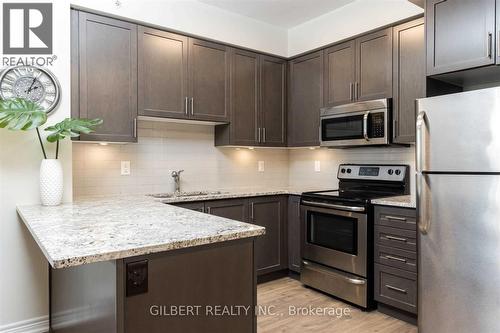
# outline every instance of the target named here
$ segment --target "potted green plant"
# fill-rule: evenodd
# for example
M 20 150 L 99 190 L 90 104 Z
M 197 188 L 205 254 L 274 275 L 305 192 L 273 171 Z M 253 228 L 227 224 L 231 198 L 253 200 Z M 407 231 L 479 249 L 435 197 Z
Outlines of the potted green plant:
M 46 139 L 49 143 L 56 143 L 55 159 L 48 158 L 39 128 L 47 122 L 47 114 L 38 104 L 29 100 L 21 98 L 15 98 L 11 99 L 0 99 L 0 128 L 6 128 L 10 130 L 19 130 L 23 131 L 36 130 L 37 136 L 43 156 L 43 158 L 40 169 L 40 195 L 42 204 L 50 206 L 60 204 L 62 200 L 63 190 L 63 174 L 62 167 L 59 160 L 59 142 L 68 137 L 77 137 L 82 133 L 87 134 L 93 132 L 103 121 L 100 119 L 76 119 L 68 118 L 54 125 L 44 128 L 49 133 Z

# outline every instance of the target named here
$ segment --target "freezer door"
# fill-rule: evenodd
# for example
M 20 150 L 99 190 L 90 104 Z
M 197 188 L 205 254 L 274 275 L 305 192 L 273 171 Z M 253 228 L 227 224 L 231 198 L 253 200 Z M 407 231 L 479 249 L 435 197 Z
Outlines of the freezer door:
M 421 171 L 436 172 L 500 172 L 500 88 L 492 88 L 417 100 L 418 115 L 417 126 L 417 171 L 420 163 Z
M 419 276 L 418 297 L 418 311 L 419 333 L 500 332 L 500 175 L 452 175 L 428 174 L 423 176 L 424 195 L 419 197 L 419 255 L 418 272 Z

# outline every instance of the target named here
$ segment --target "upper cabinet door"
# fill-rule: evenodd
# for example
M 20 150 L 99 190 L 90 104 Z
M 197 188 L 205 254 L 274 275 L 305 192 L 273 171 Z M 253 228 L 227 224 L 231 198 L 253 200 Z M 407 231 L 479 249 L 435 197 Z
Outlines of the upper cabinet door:
M 260 56 L 260 82 L 261 130 L 262 132 L 261 145 L 272 146 L 286 146 L 286 61 L 281 59 L 265 56 Z
M 425 86 L 426 79 L 425 68 L 425 38 L 424 19 L 422 18 L 417 20 L 405 23 L 393 28 L 394 37 L 393 92 L 393 117 L 394 125 L 393 138 L 395 143 L 409 144 L 415 142 L 416 114 L 416 107 L 415 103 L 416 99 L 425 97 L 426 93 Z
M 319 113 L 323 103 L 323 51 L 317 52 L 294 59 L 289 62 L 289 92 L 288 125 L 288 145 L 293 147 L 310 146 L 319 146 Z
M 79 116 L 83 118 L 100 118 L 104 120 L 103 124 L 98 127 L 97 131 L 88 135 L 81 134 L 81 140 L 98 141 L 136 142 L 137 92 L 137 26 L 133 24 L 83 12 L 79 12 L 78 42 L 78 55 L 79 71 L 74 75 L 79 75 L 78 87 L 72 87 L 79 92 Z
M 382 30 L 361 37 L 356 40 L 357 44 L 357 83 L 355 89 L 356 100 L 361 101 L 392 97 L 392 28 Z
M 190 117 L 200 120 L 215 121 L 220 121 L 224 122 L 228 120 L 229 112 L 229 90 L 230 56 L 230 48 L 223 45 L 205 41 L 189 38 L 189 62 L 188 66 L 189 76 L 190 105 L 189 110 Z
M 232 58 L 231 83 L 231 110 L 230 139 L 228 143 L 232 145 L 254 145 L 258 144 L 258 101 L 259 55 L 255 53 L 236 49 L 234 48 Z
M 333 46 L 325 50 L 324 83 L 324 106 L 333 106 L 351 103 L 354 101 L 354 84 L 356 80 L 356 44 L 354 40 Z
M 163 117 L 188 118 L 188 88 L 187 84 L 188 38 L 183 36 L 140 26 L 138 33 L 138 94 L 139 114 L 146 116 Z
M 472 1 L 456 0 L 427 0 L 426 4 L 427 54 L 427 75 L 434 75 L 492 64 L 495 62 L 494 51 L 495 25 L 495 0 L 476 0 Z

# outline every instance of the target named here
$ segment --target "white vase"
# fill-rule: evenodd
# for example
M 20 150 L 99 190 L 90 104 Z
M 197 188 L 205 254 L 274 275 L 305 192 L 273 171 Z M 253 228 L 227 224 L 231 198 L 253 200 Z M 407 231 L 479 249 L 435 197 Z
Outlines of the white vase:
M 42 205 L 47 206 L 55 206 L 60 204 L 62 200 L 63 192 L 63 172 L 61 164 L 58 159 L 43 159 L 40 168 L 40 196 Z

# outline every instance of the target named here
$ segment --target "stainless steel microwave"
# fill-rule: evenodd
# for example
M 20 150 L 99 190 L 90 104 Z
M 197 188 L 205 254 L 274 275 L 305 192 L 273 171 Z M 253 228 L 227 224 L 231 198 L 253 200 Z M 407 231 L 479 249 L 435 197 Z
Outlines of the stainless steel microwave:
M 337 147 L 341 148 L 371 145 L 389 145 L 391 136 L 389 123 L 391 99 L 380 99 L 375 100 L 325 108 L 320 109 L 320 145 L 326 147 Z

